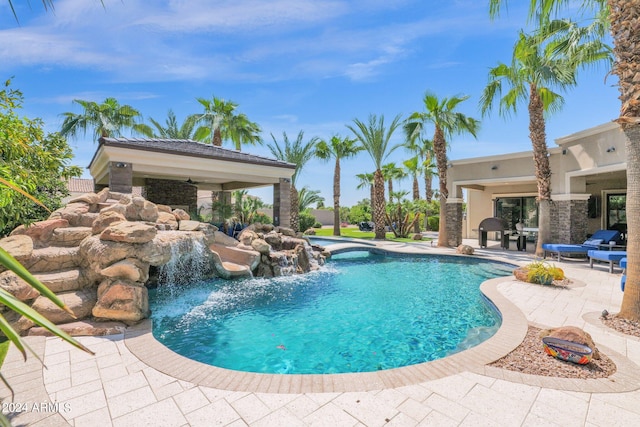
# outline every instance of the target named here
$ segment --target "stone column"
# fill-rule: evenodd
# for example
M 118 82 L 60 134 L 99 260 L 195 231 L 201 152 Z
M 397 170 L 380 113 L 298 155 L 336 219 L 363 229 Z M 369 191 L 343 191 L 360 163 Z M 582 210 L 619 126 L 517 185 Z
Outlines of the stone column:
M 458 247 L 462 242 L 463 199 L 461 198 L 453 198 L 449 197 L 446 202 L 446 229 L 448 237 L 447 245 L 451 247 Z
M 566 194 L 552 196 L 553 201 L 550 218 L 551 240 L 554 242 L 577 244 L 583 243 L 586 238 L 588 229 L 588 202 L 589 194 Z
M 273 189 L 274 187 L 273 219 L 274 225 L 278 226 L 287 227 L 287 228 L 291 226 L 290 217 L 290 187 L 291 189 L 290 179 L 286 178 L 280 178 L 278 184 L 274 184 Z
M 133 172 L 131 163 L 121 162 L 110 162 L 109 167 L 109 187 L 110 191 L 131 194 L 132 192 L 132 180 Z

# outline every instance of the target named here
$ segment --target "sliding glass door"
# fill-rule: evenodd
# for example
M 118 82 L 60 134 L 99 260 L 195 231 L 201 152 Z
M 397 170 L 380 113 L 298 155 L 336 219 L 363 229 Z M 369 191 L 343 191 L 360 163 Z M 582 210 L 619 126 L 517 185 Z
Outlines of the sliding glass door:
M 512 230 L 516 229 L 515 225 L 519 222 L 522 222 L 526 228 L 538 228 L 538 209 L 535 196 L 531 196 L 529 197 L 503 197 L 495 199 L 495 216 L 506 220 Z

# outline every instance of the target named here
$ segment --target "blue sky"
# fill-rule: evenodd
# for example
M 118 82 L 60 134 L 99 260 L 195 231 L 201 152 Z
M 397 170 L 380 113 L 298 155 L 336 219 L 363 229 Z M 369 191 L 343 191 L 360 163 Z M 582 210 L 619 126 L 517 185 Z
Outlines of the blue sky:
M 505 120 L 496 113 L 483 118 L 477 106 L 487 79 L 487 71 L 499 61 L 508 62 L 518 30 L 526 25 L 525 1 L 511 1 L 508 12 L 492 22 L 488 17 L 488 0 L 173 0 L 169 1 L 105 0 L 105 9 L 98 0 L 55 0 L 55 12 L 45 12 L 39 0 L 13 0 L 20 20 L 17 24 L 6 1 L 0 2 L 0 77 L 4 80 L 13 76 L 13 86 L 25 93 L 24 116 L 43 118 L 47 131 L 59 131 L 64 111 L 80 112 L 73 99 L 101 102 L 108 96 L 139 109 L 143 115 L 164 122 L 169 108 L 181 119 L 202 109 L 194 98 L 215 96 L 236 102 L 239 110 L 262 127 L 264 141 L 271 142 L 270 132 L 280 140 L 283 130 L 293 140 L 302 129 L 306 138 L 351 135 L 346 127 L 355 118 L 366 120 L 369 114 L 383 114 L 389 123 L 395 115 L 423 111 L 422 97 L 427 89 L 442 97 L 465 94 L 471 98 L 459 106 L 462 112 L 483 122 L 477 139 L 467 135 L 453 137 L 448 158 L 455 159 L 530 150 L 526 104 L 520 108 L 518 115 Z M 601 66 L 581 73 L 578 86 L 565 94 L 566 104 L 561 112 L 550 117 L 547 124 L 548 146 L 556 146 L 553 139 L 616 119 L 620 107 L 615 76 L 606 77 L 608 68 Z M 373 164 L 366 152 L 343 163 L 342 205 L 351 205 L 369 195 L 368 190 L 357 190 L 355 174 L 373 171 Z M 333 162 L 310 161 L 303 171 L 297 186 L 320 190 L 328 205 L 332 204 Z M 73 163 L 86 168 L 97 146 L 89 135 L 70 141 L 76 155 Z M 386 160 L 399 163 L 410 156 L 400 148 Z M 266 145 L 242 149 L 255 154 L 270 155 Z M 271 203 L 271 189 L 253 192 Z M 391 141 L 401 143 L 404 135 L 398 130 Z M 409 190 L 409 180 L 399 185 Z

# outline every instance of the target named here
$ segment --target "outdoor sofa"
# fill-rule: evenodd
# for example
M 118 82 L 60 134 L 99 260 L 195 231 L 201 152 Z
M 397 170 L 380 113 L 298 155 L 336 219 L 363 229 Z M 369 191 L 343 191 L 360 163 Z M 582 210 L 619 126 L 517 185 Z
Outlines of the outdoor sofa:
M 590 267 L 593 268 L 594 261 L 608 262 L 609 266 L 609 272 L 613 273 L 614 264 L 619 263 L 624 257 L 625 259 L 627 255 L 626 251 L 619 251 L 597 250 L 589 250 L 587 254 L 589 258 Z

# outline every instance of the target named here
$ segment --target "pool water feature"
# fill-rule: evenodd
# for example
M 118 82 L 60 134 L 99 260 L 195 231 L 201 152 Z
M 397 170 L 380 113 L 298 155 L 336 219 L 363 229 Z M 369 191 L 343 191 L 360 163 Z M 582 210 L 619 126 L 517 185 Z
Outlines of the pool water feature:
M 482 297 L 478 286 L 487 279 L 511 274 L 512 266 L 473 258 L 445 256 L 389 256 L 373 255 L 368 252 L 352 252 L 336 256 L 319 271 L 300 276 L 225 281 L 218 279 L 193 283 L 171 293 L 165 286 L 150 291 L 154 336 L 169 348 L 184 356 L 212 365 L 235 370 L 265 373 L 305 374 L 363 372 L 400 367 L 438 359 L 476 345 L 493 335 L 500 325 L 500 315 Z

